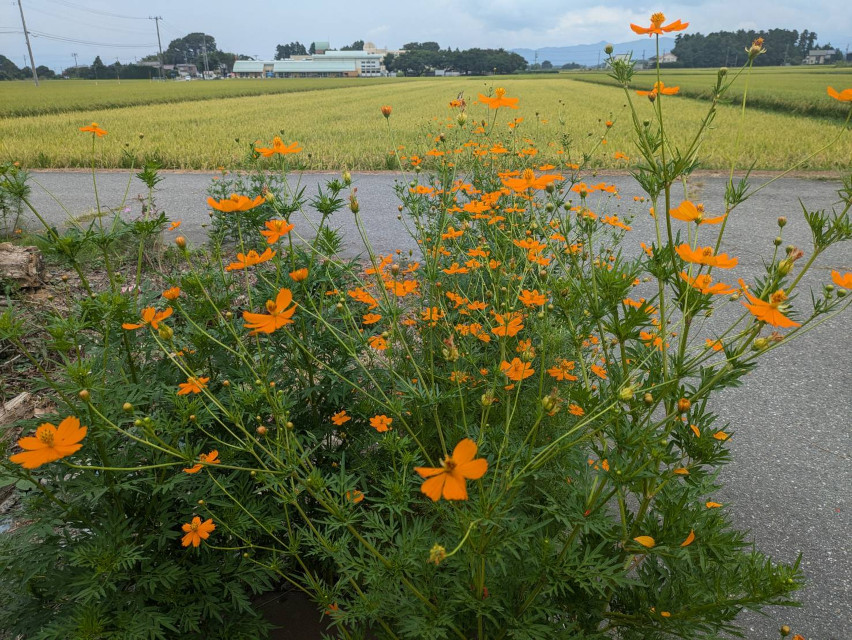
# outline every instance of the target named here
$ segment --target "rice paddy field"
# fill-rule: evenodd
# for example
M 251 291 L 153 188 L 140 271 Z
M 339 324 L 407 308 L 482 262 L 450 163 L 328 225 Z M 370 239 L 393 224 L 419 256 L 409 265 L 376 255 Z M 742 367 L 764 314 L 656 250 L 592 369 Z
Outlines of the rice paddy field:
M 748 103 L 758 108 L 805 115 L 844 118 L 848 110 L 848 103 L 842 103 L 829 97 L 826 92 L 826 86 L 832 86 L 837 90 L 852 86 L 852 67 L 810 67 L 776 67 L 762 68 L 758 67 L 747 73 L 738 74 L 739 69 L 729 69 L 728 78 L 733 81 L 727 93 L 727 101 L 741 103 L 744 89 L 748 86 Z M 681 95 L 704 99 L 709 98 L 715 84 L 717 69 L 667 69 L 662 72 L 667 85 L 679 86 Z M 604 72 L 572 72 L 570 78 L 591 82 L 614 85 L 615 81 Z M 636 73 L 634 79 L 635 88 L 649 90 L 656 80 L 656 70 L 644 70 Z
M 565 163 L 592 149 L 591 165 L 603 168 L 626 168 L 626 161 L 614 159 L 616 151 L 633 157 L 634 147 L 623 91 L 615 87 L 581 80 L 572 74 L 474 78 L 263 80 L 222 80 L 213 82 L 153 83 L 147 81 L 45 82 L 40 89 L 25 83 L 4 83 L 0 98 L 0 156 L 33 168 L 69 168 L 90 166 L 92 159 L 92 138 L 77 129 L 93 121 L 110 132 L 96 143 L 95 164 L 105 168 L 131 167 L 151 158 L 169 169 L 204 169 L 246 166 L 254 142 L 269 143 L 276 134 L 286 142 L 298 141 L 304 150 L 291 160 L 306 169 L 382 170 L 395 168 L 394 148 L 403 156 L 423 155 L 425 165 L 436 160 L 424 154 L 438 146 L 447 153 L 468 152 L 463 143 L 481 138 L 476 126 L 485 119 L 510 150 L 537 148 L 535 162 Z M 841 132 L 848 103 L 843 103 L 836 116 L 813 116 L 758 108 L 748 111 L 736 158 L 738 166 L 769 170 L 785 169 L 814 153 L 801 170 L 845 170 L 852 164 L 852 133 L 847 131 L 830 149 L 821 149 Z M 837 90 L 852 86 L 852 74 L 840 71 L 833 74 L 799 68 L 794 72 L 765 74 L 766 91 L 785 96 L 793 103 L 828 100 L 824 88 L 831 83 Z M 703 144 L 702 168 L 725 169 L 734 157 L 739 107 L 723 104 Z M 667 126 L 677 144 L 684 144 L 706 111 L 707 101 L 685 96 L 666 97 Z M 477 93 L 499 86 L 505 87 L 508 96 L 518 97 L 520 109 L 491 111 L 476 102 Z M 693 74 L 696 87 L 711 83 L 714 72 L 693 73 L 664 71 L 666 85 L 688 83 L 680 79 Z M 455 124 L 456 111 L 447 106 L 462 91 L 467 99 L 469 120 L 463 128 Z M 635 101 L 644 117 L 653 118 L 652 106 L 643 98 Z M 388 123 L 378 110 L 381 105 L 391 105 L 394 110 Z M 507 126 L 515 117 L 524 119 L 514 129 Z M 435 142 L 440 131 L 447 135 L 444 143 Z M 615 123 L 609 131 L 603 125 L 607 119 Z M 749 93 L 758 91 L 755 77 Z

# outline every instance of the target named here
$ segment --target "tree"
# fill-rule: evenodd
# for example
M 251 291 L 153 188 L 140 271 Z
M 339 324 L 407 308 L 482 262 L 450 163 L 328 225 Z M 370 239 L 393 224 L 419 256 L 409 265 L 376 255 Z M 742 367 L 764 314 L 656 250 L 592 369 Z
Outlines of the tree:
M 364 47 L 364 40 L 356 40 L 352 45 L 341 47 L 341 51 L 363 51 Z
M 45 65 L 40 65 L 35 68 L 40 79 L 52 79 L 56 77 L 56 73 Z
M 97 79 L 105 77 L 106 67 L 99 56 L 96 56 L 91 66 L 91 68 L 94 79 L 98 80 Z
M 541 63 L 541 69 L 546 70 L 554 69 L 553 68 L 553 64 L 548 60 L 546 60 Z
M 316 52 L 315 42 L 312 42 L 309 48 L 309 53 L 310 55 L 314 55 Z
M 200 32 L 194 32 L 170 42 L 168 47 L 163 54 L 164 64 L 174 65 L 179 64 L 194 64 L 199 68 L 204 68 L 204 55 L 205 45 L 208 58 L 208 62 L 211 67 L 216 64 L 218 51 L 214 37 Z
M 23 75 L 20 69 L 8 58 L 6 56 L 0 55 L 0 80 L 15 80 L 23 78 Z
M 412 42 L 405 44 L 402 48 L 406 51 L 431 51 L 436 52 L 440 51 L 440 45 L 436 42 L 430 41 L 425 42 Z
M 296 41 L 288 44 L 276 46 L 276 51 L 275 60 L 281 60 L 289 58 L 296 55 L 307 55 L 308 51 L 302 43 Z

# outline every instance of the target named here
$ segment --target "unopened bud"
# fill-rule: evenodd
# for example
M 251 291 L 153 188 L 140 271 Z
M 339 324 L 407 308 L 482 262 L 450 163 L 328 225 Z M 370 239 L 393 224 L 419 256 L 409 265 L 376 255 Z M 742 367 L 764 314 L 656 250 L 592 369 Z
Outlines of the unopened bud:
M 85 402 L 88 402 L 90 399 L 90 393 L 88 390 L 84 389 L 78 393 L 79 398 Z
M 175 239 L 175 243 L 178 248 L 182 250 L 186 248 L 187 242 L 186 243 L 186 238 L 182 236 L 177 236 Z
M 634 390 L 631 386 L 627 386 L 620 390 L 619 396 L 623 401 L 627 401 L 633 399 L 634 395 Z
M 779 246 L 783 243 L 783 240 L 781 236 L 778 236 L 774 238 L 773 242 L 774 246 L 778 247 Z
M 435 544 L 430 550 L 429 558 L 428 562 L 433 564 L 438 565 L 447 557 L 447 553 L 445 548 L 439 544 Z
M 344 170 L 342 174 L 342 179 L 345 185 L 348 186 L 351 184 L 352 180 L 351 174 L 348 170 Z
M 174 332 L 172 328 L 166 325 L 161 325 L 158 330 L 158 334 L 162 340 L 167 341 L 171 340 L 174 334 Z
M 125 402 L 122 407 L 122 408 L 124 412 L 129 413 L 133 411 L 133 406 L 130 402 Z
M 787 224 L 787 218 L 783 216 L 779 217 L 778 216 L 777 222 L 778 226 L 782 228 Z
M 782 625 L 779 630 L 780 635 L 783 637 L 788 637 L 791 632 L 791 628 L 787 625 Z
M 261 436 L 265 436 L 266 435 L 268 431 L 267 427 L 263 425 L 259 425 L 256 429 L 256 433 Z
M 462 112 L 457 115 L 457 122 L 460 126 L 464 126 L 466 124 L 468 117 L 466 113 Z
M 654 398 L 652 394 L 650 392 L 646 392 L 643 396 L 643 401 L 647 406 L 651 406 L 654 402 Z
M 686 398 L 679 398 L 677 407 L 679 413 L 685 413 L 690 409 L 691 405 L 691 401 Z
M 761 337 L 753 341 L 752 348 L 756 351 L 760 351 L 765 349 L 769 346 L 769 342 L 766 338 Z
M 724 77 L 726 76 L 728 72 L 728 68 L 726 67 L 721 67 L 718 71 L 718 76 L 720 77 Z
M 790 273 L 793 267 L 793 262 L 789 257 L 779 263 L 778 267 L 778 271 L 780 275 L 785 276 Z
M 357 214 L 360 210 L 360 205 L 356 196 L 354 192 L 349 196 L 349 208 L 353 214 Z

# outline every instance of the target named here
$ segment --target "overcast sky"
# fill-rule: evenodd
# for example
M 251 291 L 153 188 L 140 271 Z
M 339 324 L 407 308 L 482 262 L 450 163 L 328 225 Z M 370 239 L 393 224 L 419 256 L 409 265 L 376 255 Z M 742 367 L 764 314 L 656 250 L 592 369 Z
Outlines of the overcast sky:
M 36 62 L 58 70 L 73 64 L 72 51 L 77 53 L 80 64 L 89 64 L 98 54 L 107 65 L 118 59 L 123 63 L 156 51 L 155 23 L 147 17 L 159 15 L 164 50 L 171 40 L 198 30 L 214 36 L 221 50 L 272 59 L 277 44 L 298 40 L 307 45 L 316 40 L 328 40 L 335 49 L 359 39 L 374 42 L 378 47 L 398 48 L 406 42 L 432 40 L 444 47 L 536 48 L 601 42 L 621 42 L 636 39 L 627 23 L 648 24 L 651 12 L 662 10 L 668 18 L 691 22 L 687 33 L 740 29 L 782 28 L 817 31 L 820 42 L 852 50 L 852 9 L 848 0 L 686 0 L 680 3 L 610 0 L 605 3 L 571 3 L 564 0 L 378 0 L 266 0 L 205 0 L 201 2 L 154 0 L 21 0 L 29 31 L 45 34 L 31 38 Z M 11 0 L 0 3 L 0 52 L 22 67 L 26 50 L 17 3 Z

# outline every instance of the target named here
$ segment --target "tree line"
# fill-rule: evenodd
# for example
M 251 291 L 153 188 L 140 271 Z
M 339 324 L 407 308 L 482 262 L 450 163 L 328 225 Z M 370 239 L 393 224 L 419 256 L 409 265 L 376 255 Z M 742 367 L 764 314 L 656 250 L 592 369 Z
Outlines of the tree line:
M 518 54 L 499 49 L 491 49 L 473 48 L 464 50 L 440 49 L 439 43 L 431 42 L 423 43 L 407 43 L 403 48 L 406 52 L 399 55 L 387 54 L 383 61 L 388 71 L 395 71 L 408 76 L 421 76 L 437 70 L 455 71 L 463 75 L 483 75 L 491 73 L 510 74 L 526 69 L 528 64 L 525 58 Z
M 744 61 L 746 56 L 745 50 L 750 47 L 752 42 L 759 37 L 763 38 L 766 53 L 754 59 L 755 66 L 776 66 L 788 64 L 796 65 L 801 64 L 811 49 L 834 49 L 831 44 L 817 45 L 817 33 L 806 29 L 802 31 L 782 29 L 757 30 L 720 31 L 707 34 L 679 34 L 671 51 L 678 59 L 676 63 L 670 63 L 665 66 L 690 67 L 709 67 L 736 66 Z M 837 49 L 833 61 L 843 61 L 843 53 Z

